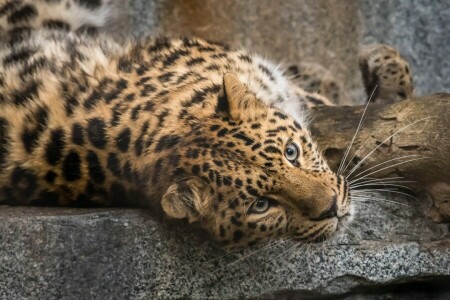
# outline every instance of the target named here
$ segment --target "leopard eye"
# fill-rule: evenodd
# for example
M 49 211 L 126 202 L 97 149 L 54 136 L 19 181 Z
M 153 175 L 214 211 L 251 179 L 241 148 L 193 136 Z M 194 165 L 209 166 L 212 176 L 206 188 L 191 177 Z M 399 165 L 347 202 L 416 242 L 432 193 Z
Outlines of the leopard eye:
M 271 199 L 266 197 L 260 197 L 254 202 L 250 208 L 250 212 L 252 213 L 259 214 L 266 213 L 264 212 L 268 211 L 271 206 Z
M 297 160 L 299 156 L 299 150 L 296 144 L 292 143 L 288 143 L 286 147 L 284 153 L 285 156 L 287 160 L 288 160 L 292 163 L 295 163 Z

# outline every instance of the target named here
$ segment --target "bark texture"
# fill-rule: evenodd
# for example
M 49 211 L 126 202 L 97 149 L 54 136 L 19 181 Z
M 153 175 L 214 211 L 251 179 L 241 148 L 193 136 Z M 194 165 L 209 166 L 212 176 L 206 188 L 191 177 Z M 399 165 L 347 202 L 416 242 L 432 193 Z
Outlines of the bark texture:
M 365 119 L 356 137 L 346 162 L 351 161 L 344 174 L 348 174 L 360 161 L 364 160 L 358 169 L 350 175 L 350 179 L 368 175 L 361 183 L 369 178 L 402 177 L 415 182 L 410 182 L 403 184 L 417 191 L 425 190 L 432 197 L 434 206 L 431 215 L 435 221 L 450 221 L 450 94 L 435 94 L 428 96 L 387 105 L 369 105 L 365 115 Z M 337 169 L 342 158 L 355 133 L 364 110 L 365 106 L 353 107 L 322 107 L 314 108 L 311 113 L 311 130 L 329 160 L 332 167 Z M 383 162 L 387 162 L 364 173 L 360 173 Z M 385 169 L 373 174 L 369 174 L 379 169 Z

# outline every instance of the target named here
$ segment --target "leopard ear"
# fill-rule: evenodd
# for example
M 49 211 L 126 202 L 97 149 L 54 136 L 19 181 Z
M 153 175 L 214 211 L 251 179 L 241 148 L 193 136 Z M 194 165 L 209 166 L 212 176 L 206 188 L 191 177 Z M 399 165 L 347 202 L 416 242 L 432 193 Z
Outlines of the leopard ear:
M 161 205 L 164 212 L 170 217 L 178 219 L 188 219 L 189 223 L 197 221 L 203 216 L 205 216 L 210 210 L 213 202 L 213 198 L 206 184 L 201 179 L 193 177 L 176 183 L 170 186 L 162 198 Z
M 255 119 L 263 113 L 261 112 L 265 112 L 265 105 L 255 97 L 252 93 L 248 91 L 246 86 L 238 79 L 236 75 L 231 73 L 224 74 L 224 84 L 225 96 L 228 106 L 228 111 L 231 119 L 238 121 L 238 120 L 245 121 L 250 121 Z

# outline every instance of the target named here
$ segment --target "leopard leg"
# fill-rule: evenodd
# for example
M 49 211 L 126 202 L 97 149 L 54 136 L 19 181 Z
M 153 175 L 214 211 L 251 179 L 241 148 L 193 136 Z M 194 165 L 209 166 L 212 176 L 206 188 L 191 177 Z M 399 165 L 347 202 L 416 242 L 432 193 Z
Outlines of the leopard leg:
M 290 76 L 295 84 L 306 92 L 311 97 L 319 99 L 321 101 L 310 101 L 311 103 L 307 104 L 308 106 L 323 105 L 329 105 L 325 103 L 320 105 L 323 98 L 327 98 L 331 104 L 339 104 L 344 97 L 344 92 L 341 83 L 336 80 L 329 70 L 319 64 L 313 63 L 300 63 L 296 64 L 290 65 L 286 72 L 288 76 Z
M 371 101 L 378 103 L 392 103 L 413 97 L 414 93 L 413 81 L 408 63 L 394 48 L 380 44 L 370 44 L 362 47 L 359 54 L 359 64 L 363 81 L 368 98 L 372 97 Z

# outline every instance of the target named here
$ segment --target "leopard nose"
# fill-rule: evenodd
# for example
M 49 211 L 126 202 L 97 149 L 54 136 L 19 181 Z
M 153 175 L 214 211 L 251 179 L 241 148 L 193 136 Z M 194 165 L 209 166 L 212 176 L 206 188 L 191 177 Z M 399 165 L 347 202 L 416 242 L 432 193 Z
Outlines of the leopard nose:
M 337 204 L 337 197 L 335 194 L 333 197 L 331 206 L 326 210 L 319 215 L 319 216 L 315 218 L 311 218 L 311 220 L 318 221 L 324 220 L 325 219 L 337 217 L 337 209 L 338 211 Z

